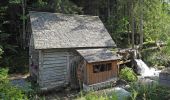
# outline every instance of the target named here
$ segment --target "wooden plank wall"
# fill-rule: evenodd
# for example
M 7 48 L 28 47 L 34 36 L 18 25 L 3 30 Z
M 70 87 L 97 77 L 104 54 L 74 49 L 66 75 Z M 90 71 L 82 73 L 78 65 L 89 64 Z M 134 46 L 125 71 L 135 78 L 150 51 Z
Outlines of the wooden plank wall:
M 103 82 L 110 79 L 118 76 L 118 70 L 117 61 L 111 61 L 109 62 L 105 62 L 93 63 L 87 64 L 86 70 L 87 72 L 86 71 L 87 78 L 86 80 L 88 81 L 84 82 L 88 85 L 89 85 L 97 83 Z M 108 71 L 101 72 L 97 73 L 93 73 L 93 64 L 102 64 L 103 63 L 112 63 L 112 70 Z
M 64 86 L 69 84 L 70 82 L 73 87 L 77 86 L 77 78 L 76 74 L 77 66 L 79 62 L 80 56 L 75 53 L 74 51 L 65 49 L 60 50 L 54 49 L 56 50 L 43 50 L 43 51 L 39 53 L 40 61 L 39 65 L 43 65 L 41 66 L 39 66 L 39 83 L 41 88 L 46 89 L 50 89 L 52 88 Z
M 68 52 L 64 51 L 50 50 L 43 50 L 41 54 L 40 56 L 39 54 L 39 58 L 41 56 L 40 64 L 41 62 L 42 66 L 38 66 L 40 67 L 39 70 L 39 76 L 40 78 L 39 83 L 41 88 L 45 88 L 49 89 L 68 84 L 68 80 L 67 65 L 67 60 Z

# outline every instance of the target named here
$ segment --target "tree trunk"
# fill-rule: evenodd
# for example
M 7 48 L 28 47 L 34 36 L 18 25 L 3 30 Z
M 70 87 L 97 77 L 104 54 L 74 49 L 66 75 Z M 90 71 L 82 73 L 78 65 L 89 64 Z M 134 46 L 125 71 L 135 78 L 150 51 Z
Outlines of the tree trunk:
M 130 36 L 131 38 L 130 31 L 130 26 L 131 28 L 130 24 L 131 23 L 129 23 L 127 27 L 128 31 L 128 45 L 132 44 L 130 42 Z M 130 18 L 128 18 L 128 22 L 131 22 L 130 19 L 131 14 L 131 10 L 129 9 L 127 10 L 128 12 L 127 11 L 128 15 L 126 15 Z M 129 7 L 130 9 L 131 5 L 129 1 L 127 5 L 128 6 L 127 9 Z
M 133 9 L 133 2 L 132 4 L 132 8 L 131 11 L 132 9 L 131 13 L 132 19 L 131 17 L 132 22 L 132 26 L 131 24 L 132 30 L 132 47 L 133 49 L 135 44 L 134 41 L 135 43 L 134 38 L 134 33 L 135 29 L 134 25 L 135 23 L 135 19 Z
M 23 16 L 22 21 L 22 25 L 23 23 L 22 28 L 23 33 L 22 36 L 22 41 L 23 39 L 22 43 L 22 47 L 25 48 L 25 43 L 26 45 L 25 41 L 26 37 L 25 39 L 26 35 L 25 26 L 26 26 L 25 19 L 25 12 L 26 0 L 22 0 L 22 18 Z
M 110 11 L 110 0 L 108 0 L 108 6 L 107 4 L 108 12 L 108 17 L 110 17 L 111 16 Z
M 143 43 L 143 0 L 140 0 L 140 10 L 141 8 L 140 13 L 141 13 L 140 16 L 140 47 L 142 47 Z

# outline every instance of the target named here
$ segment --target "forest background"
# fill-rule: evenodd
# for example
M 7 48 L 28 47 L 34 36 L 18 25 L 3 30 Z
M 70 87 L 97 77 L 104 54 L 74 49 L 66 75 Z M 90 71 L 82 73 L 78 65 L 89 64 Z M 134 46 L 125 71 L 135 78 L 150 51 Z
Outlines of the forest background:
M 41 11 L 57 13 L 74 14 L 81 14 L 99 16 L 115 42 L 116 42 L 118 48 L 136 48 L 137 44 L 140 48 L 141 56 L 144 61 L 150 66 L 158 67 L 159 66 L 164 66 L 166 67 L 170 65 L 170 41 L 169 37 L 170 33 L 170 2 L 167 0 L 0 0 L 0 45 L 2 56 L 0 59 L 0 66 L 9 68 L 9 73 L 28 73 L 28 58 L 29 60 L 28 52 L 29 38 L 31 33 L 30 28 L 29 11 Z M 161 47 L 156 44 L 162 44 Z

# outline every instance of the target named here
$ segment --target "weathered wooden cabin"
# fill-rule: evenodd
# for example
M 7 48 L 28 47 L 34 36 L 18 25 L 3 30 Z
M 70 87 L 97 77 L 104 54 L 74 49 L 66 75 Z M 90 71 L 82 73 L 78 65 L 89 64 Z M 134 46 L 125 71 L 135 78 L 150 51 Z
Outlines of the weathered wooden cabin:
M 78 79 L 84 78 L 83 84 L 89 85 L 98 83 L 106 81 L 113 78 L 117 77 L 118 70 L 117 61 L 119 58 L 117 55 L 112 53 L 109 48 L 117 47 L 101 21 L 97 16 L 74 15 L 54 13 L 42 12 L 29 12 L 31 24 L 32 32 L 30 40 L 29 50 L 30 60 L 30 75 L 39 86 L 41 90 L 46 90 L 66 86 L 69 84 L 73 87 L 78 85 Z M 79 73 L 81 73 L 82 77 L 79 76 Z M 77 70 L 81 68 L 84 70 Z

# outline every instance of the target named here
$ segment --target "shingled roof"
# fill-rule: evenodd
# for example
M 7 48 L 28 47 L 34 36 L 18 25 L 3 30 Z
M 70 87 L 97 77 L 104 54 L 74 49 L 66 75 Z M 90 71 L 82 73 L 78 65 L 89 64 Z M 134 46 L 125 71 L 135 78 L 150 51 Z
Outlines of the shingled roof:
M 77 52 L 89 63 L 96 62 L 107 61 L 111 61 L 120 59 L 122 57 L 118 56 L 115 52 L 115 54 L 111 51 L 107 49 L 103 48 L 101 49 L 78 49 Z
M 99 17 L 95 16 L 75 15 L 63 14 L 58 13 L 40 12 L 31 12 L 29 13 L 31 21 L 32 32 L 34 43 L 35 49 L 43 49 L 62 48 L 80 48 L 89 47 L 87 48 L 94 47 L 114 47 L 116 46 L 114 42 L 104 26 Z

